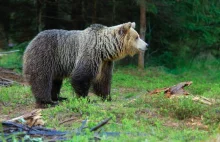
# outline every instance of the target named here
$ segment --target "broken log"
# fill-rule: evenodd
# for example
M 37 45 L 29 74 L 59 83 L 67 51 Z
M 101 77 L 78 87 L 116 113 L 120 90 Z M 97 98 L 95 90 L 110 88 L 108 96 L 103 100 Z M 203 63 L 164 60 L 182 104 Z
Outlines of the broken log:
M 42 120 L 41 109 L 36 109 L 29 113 L 27 113 L 21 116 L 8 120 L 6 121 L 9 122 L 18 122 L 18 121 L 23 119 L 24 121 L 25 119 L 25 124 L 31 127 L 36 126 L 42 126 L 46 123 Z
M 187 81 L 189 82 L 184 82 L 178 83 L 178 84 L 171 87 L 156 89 L 152 91 L 149 93 L 150 95 L 157 94 L 163 92 L 164 92 L 165 96 L 169 98 L 173 95 L 189 95 L 189 93 L 183 89 L 185 88 L 183 87 L 190 86 L 192 83 L 192 81 Z
M 149 93 L 150 95 L 157 94 L 163 92 L 167 98 L 174 98 L 188 95 L 191 94 L 184 90 L 184 87 L 189 86 L 192 84 L 192 81 L 187 81 L 189 82 L 184 82 L 178 83 L 178 84 L 171 87 L 156 89 L 152 91 Z M 202 103 L 207 105 L 211 105 L 216 103 L 216 100 L 200 96 L 193 96 L 189 98 L 193 100 L 193 101 Z

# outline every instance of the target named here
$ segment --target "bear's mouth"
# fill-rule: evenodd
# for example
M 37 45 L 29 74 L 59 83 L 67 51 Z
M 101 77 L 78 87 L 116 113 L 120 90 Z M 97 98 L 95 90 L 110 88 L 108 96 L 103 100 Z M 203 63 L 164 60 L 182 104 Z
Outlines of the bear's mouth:
M 145 50 L 141 49 L 137 49 L 141 52 L 144 52 L 148 49 L 146 48 Z

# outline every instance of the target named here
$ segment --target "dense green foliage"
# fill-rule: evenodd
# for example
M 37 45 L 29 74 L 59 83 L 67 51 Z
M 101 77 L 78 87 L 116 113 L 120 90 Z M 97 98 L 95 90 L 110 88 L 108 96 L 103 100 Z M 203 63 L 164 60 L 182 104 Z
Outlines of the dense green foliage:
M 147 21 L 146 41 L 150 44 L 149 49 L 146 53 L 146 64 L 151 65 L 162 65 L 171 68 L 177 68 L 183 66 L 190 66 L 195 61 L 205 60 L 208 58 L 213 58 L 219 61 L 220 55 L 220 2 L 219 0 L 174 0 L 170 1 L 162 0 L 146 0 L 146 17 Z M 4 0 L 0 0 L 0 13 L 1 17 L 0 24 L 0 30 L 4 33 L 0 36 L 0 40 L 4 40 L 4 38 L 14 43 L 19 43 L 31 40 L 38 32 L 42 30 L 55 28 L 73 30 L 83 29 L 93 23 L 98 23 L 110 26 L 119 24 L 130 21 L 135 21 L 137 24 L 137 30 L 138 32 L 140 19 L 139 8 L 140 0 L 110 0 L 106 1 L 96 0 L 91 1 L 89 0 L 46 0 L 10 0 L 6 2 Z M 131 63 L 136 64 L 136 60 L 127 58 L 121 62 L 126 64 Z
M 153 34 L 157 33 L 156 37 L 152 35 L 152 40 L 158 40 L 152 43 L 158 43 L 160 47 L 156 46 L 152 46 L 152 48 L 156 47 L 158 49 L 158 53 L 162 54 L 157 61 L 166 65 L 166 66 L 171 68 L 181 66 L 184 64 L 191 64 L 194 59 L 198 58 L 202 58 L 204 59 L 213 55 L 216 59 L 220 57 L 219 47 L 220 43 L 220 2 L 216 0 L 212 1 L 202 0 L 187 0 L 185 1 L 176 1 L 164 2 L 164 6 L 163 9 L 158 8 L 158 13 L 152 19 L 153 23 L 155 23 L 155 33 L 151 33 Z M 164 10 L 164 8 L 168 9 L 170 10 Z

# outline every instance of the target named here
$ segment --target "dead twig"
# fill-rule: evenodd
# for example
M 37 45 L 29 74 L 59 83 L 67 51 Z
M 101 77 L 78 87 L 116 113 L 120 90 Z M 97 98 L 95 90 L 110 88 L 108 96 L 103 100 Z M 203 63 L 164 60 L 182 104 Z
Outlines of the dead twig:
M 98 130 L 100 128 L 109 122 L 112 118 L 111 116 L 110 118 L 108 118 L 99 123 L 98 125 L 90 129 L 91 132 L 94 131 Z
M 64 120 L 58 124 L 60 125 L 73 120 L 77 119 L 78 116 L 82 116 L 82 115 L 81 111 L 80 114 L 73 114 L 75 115 L 70 118 L 65 120 Z
M 74 117 L 63 121 L 59 123 L 59 125 L 63 124 L 67 122 L 69 122 L 76 119 L 76 117 Z

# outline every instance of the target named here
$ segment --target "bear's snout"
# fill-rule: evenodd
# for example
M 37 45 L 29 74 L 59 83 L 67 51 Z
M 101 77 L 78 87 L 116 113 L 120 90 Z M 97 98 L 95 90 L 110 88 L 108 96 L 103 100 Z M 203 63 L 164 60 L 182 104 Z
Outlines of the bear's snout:
M 142 51 L 143 51 L 147 50 L 148 44 L 146 42 L 139 38 L 137 45 L 137 48 Z

